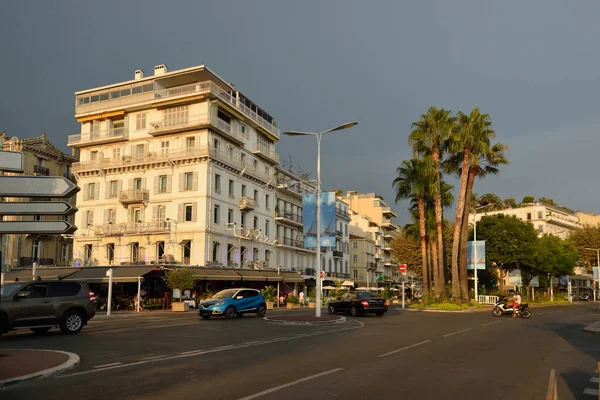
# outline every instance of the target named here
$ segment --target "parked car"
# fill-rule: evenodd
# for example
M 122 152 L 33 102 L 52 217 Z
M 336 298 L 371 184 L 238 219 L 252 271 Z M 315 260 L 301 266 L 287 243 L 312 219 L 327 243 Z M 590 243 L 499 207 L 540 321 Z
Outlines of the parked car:
M 579 296 L 579 300 L 582 301 L 591 301 L 593 299 L 591 294 L 588 292 L 584 292 Z
M 213 316 L 223 316 L 229 319 L 240 317 L 244 314 L 249 313 L 256 313 L 260 318 L 266 315 L 266 302 L 259 290 L 243 288 L 241 289 L 229 289 L 223 290 L 217 293 L 211 298 L 200 302 L 198 309 L 198 314 L 204 319 L 209 319 Z
M 44 333 L 54 327 L 59 327 L 64 334 L 74 334 L 80 332 L 87 322 L 95 316 L 95 296 L 86 283 L 78 281 L 69 281 L 49 280 L 44 281 L 8 283 L 0 287 L 0 334 L 17 329 L 29 329 L 38 334 Z
M 388 308 L 387 301 L 376 294 L 371 292 L 349 292 L 351 293 L 344 294 L 340 300 L 329 301 L 328 310 L 331 315 L 340 312 L 350 313 L 354 317 L 359 315 L 372 313 L 378 316 L 382 316 L 386 313 Z

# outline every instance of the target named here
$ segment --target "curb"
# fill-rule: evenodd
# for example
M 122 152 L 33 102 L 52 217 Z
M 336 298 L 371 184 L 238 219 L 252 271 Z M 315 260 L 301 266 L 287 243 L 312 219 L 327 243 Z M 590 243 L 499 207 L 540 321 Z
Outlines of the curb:
M 0 381 L 0 390 L 5 389 L 9 386 L 32 380 L 41 379 L 45 379 L 55 375 L 75 368 L 80 362 L 80 357 L 76 354 L 68 352 L 54 350 L 36 349 L 17 349 L 20 350 L 43 351 L 59 353 L 67 355 L 69 359 L 61 365 L 25 375 Z
M 600 334 L 600 322 L 596 322 L 583 328 L 583 331 L 596 334 Z
M 292 325 L 300 325 L 304 326 L 309 325 L 328 325 L 342 323 L 347 321 L 346 317 L 340 316 L 337 320 L 327 321 L 290 321 L 271 319 L 277 317 L 263 317 L 263 319 L 269 323 L 277 324 Z

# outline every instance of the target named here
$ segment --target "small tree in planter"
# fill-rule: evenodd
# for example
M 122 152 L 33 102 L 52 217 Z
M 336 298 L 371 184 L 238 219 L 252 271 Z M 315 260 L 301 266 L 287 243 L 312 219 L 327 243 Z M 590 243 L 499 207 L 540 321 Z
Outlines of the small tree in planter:
M 286 297 L 287 308 L 291 309 L 296 308 L 300 307 L 299 306 L 299 299 L 298 297 L 293 295 L 290 295 Z
M 308 295 L 308 300 L 309 308 L 316 308 L 316 289 L 317 288 L 313 287 L 309 290 Z
M 192 288 L 195 284 L 195 279 L 192 270 L 189 268 L 180 268 L 171 270 L 166 273 L 165 278 L 168 283 L 168 287 L 173 290 L 178 289 L 180 293 L 179 303 L 172 303 L 173 311 L 188 311 L 189 307 L 188 303 L 182 303 L 183 292 L 185 289 Z
M 265 299 L 267 304 L 267 309 L 273 309 L 274 305 L 274 300 L 276 295 L 275 292 L 276 291 L 275 287 L 270 285 L 261 290 L 261 293 Z

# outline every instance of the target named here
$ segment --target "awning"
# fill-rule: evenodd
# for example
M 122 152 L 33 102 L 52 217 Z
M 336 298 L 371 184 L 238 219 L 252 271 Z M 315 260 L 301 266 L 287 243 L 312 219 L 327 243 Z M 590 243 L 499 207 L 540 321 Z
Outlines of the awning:
M 75 273 L 79 270 L 75 268 L 48 268 L 40 267 L 36 269 L 36 277 L 40 277 L 42 280 L 61 279 Z M 4 278 L 5 282 L 12 282 L 19 281 L 29 281 L 33 280 L 32 273 L 32 268 L 26 269 L 14 269 L 6 274 Z
M 199 280 L 216 280 L 225 281 L 229 280 L 234 281 L 240 281 L 241 277 L 235 270 L 231 269 L 222 269 L 200 268 L 192 268 L 193 273 L 195 278 Z
M 118 283 L 129 283 L 138 281 L 138 277 L 142 277 L 151 272 L 158 269 L 155 267 L 113 267 L 113 282 Z M 77 280 L 84 281 L 88 283 L 108 283 L 109 279 L 106 275 L 106 272 L 111 268 L 107 267 L 83 267 L 76 273 L 67 277 L 63 280 Z
M 342 286 L 354 286 L 354 282 L 350 280 L 345 280 L 342 284 Z
M 284 282 L 297 283 L 303 283 L 305 282 L 305 278 L 301 275 L 297 273 L 291 272 L 281 272 L 282 277 L 283 275 L 283 280 Z
M 279 282 L 283 281 L 283 276 L 275 271 L 260 271 L 262 275 L 264 275 L 265 276 L 267 281 L 272 282 Z
M 242 280 L 247 281 L 267 281 L 267 277 L 263 274 L 263 271 L 255 270 L 238 270 L 234 271 L 236 272 L 241 276 Z

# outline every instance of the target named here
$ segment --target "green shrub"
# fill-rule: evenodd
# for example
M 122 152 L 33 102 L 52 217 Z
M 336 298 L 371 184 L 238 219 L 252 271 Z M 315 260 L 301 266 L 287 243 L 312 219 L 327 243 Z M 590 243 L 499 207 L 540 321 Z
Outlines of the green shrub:
M 292 304 L 299 304 L 299 298 L 297 296 L 293 295 L 288 295 L 286 299 L 286 302 Z
M 274 286 L 270 285 L 261 290 L 261 294 L 262 294 L 266 301 L 274 301 L 274 300 L 276 296 L 276 289 Z
M 195 284 L 195 278 L 191 269 L 189 268 L 178 268 L 169 271 L 165 274 L 165 278 L 168 283 L 168 287 L 172 289 L 179 289 L 181 293 L 180 302 L 182 301 L 183 294 L 184 290 L 192 288 Z

